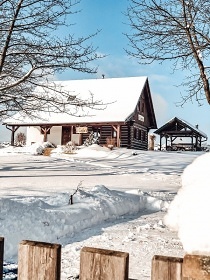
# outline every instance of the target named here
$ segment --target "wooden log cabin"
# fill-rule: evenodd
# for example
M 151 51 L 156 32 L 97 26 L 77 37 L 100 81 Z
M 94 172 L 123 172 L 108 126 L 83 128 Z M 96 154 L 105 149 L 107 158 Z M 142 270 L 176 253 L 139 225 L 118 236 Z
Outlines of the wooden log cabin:
M 112 78 L 98 79 L 78 80 L 62 81 L 62 86 L 82 98 L 84 94 L 91 93 L 95 100 L 102 100 L 105 105 L 100 109 L 88 108 L 87 115 L 79 117 L 62 113 L 40 113 L 39 117 L 32 119 L 28 117 L 22 117 L 19 113 L 3 122 L 6 127 L 11 130 L 11 144 L 14 145 L 15 136 L 21 129 L 25 128 L 26 133 L 27 145 L 37 142 L 48 141 L 56 145 L 65 145 L 68 141 L 73 141 L 78 145 L 82 145 L 92 131 L 97 138 L 98 136 L 99 145 L 106 145 L 108 138 L 114 139 L 116 147 L 121 147 L 144 150 L 148 150 L 148 130 L 157 128 L 156 120 L 148 78 L 146 77 L 128 77 L 126 78 Z

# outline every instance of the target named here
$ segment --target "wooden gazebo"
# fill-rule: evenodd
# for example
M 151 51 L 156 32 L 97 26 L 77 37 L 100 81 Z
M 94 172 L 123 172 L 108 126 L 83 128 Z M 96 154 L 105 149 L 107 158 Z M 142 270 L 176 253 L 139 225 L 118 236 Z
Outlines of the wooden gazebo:
M 154 132 L 154 133 L 159 135 L 160 137 L 160 150 L 162 149 L 163 139 L 165 139 L 165 149 L 174 151 L 179 150 L 185 150 L 198 151 L 202 150 L 202 142 L 206 141 L 208 139 L 207 135 L 198 129 L 198 125 L 194 126 L 183 120 L 176 117 L 169 121 L 164 125 L 155 131 Z

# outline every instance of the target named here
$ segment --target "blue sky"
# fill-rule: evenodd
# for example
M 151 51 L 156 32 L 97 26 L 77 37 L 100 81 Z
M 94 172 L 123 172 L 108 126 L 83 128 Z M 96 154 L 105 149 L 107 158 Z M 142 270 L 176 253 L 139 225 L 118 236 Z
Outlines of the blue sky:
M 158 128 L 175 116 L 183 119 L 194 125 L 198 124 L 200 129 L 208 135 L 210 143 L 210 107 L 204 99 L 203 106 L 199 106 L 196 102 L 186 104 L 181 108 L 175 104 L 181 100 L 181 88 L 175 86 L 182 82 L 184 78 L 183 72 L 172 74 L 172 70 L 169 63 L 160 65 L 157 63 L 150 65 L 139 65 L 136 60 L 128 57 L 124 49 L 129 48 L 127 39 L 124 33 L 129 33 L 130 28 L 126 18 L 123 13 L 125 12 L 129 2 L 128 0 L 81 0 L 81 2 L 77 7 L 81 12 L 69 17 L 70 22 L 75 24 L 67 30 L 76 36 L 87 36 L 94 33 L 98 30 L 101 30 L 99 34 L 91 39 L 92 44 L 97 47 L 99 52 L 108 56 L 97 61 L 94 65 L 98 66 L 98 73 L 93 75 L 71 71 L 68 71 L 56 77 L 61 80 L 94 78 L 98 78 L 105 73 L 105 78 L 139 76 L 148 76 L 150 87 L 152 93 Z M 5 134 L 0 131 L 0 141 L 5 141 Z
M 127 39 L 124 33 L 129 33 L 130 29 L 127 19 L 124 14 L 129 3 L 129 0 L 108 0 L 104 1 L 96 0 L 82 0 L 79 6 L 82 10 L 81 13 L 76 15 L 75 20 L 76 24 L 73 28 L 80 34 L 87 35 L 93 33 L 98 29 L 102 31 L 93 40 L 93 45 L 98 47 L 99 52 L 108 56 L 101 60 L 97 61 L 98 71 L 96 75 L 90 75 L 72 72 L 71 71 L 62 75 L 61 79 L 70 79 L 97 78 L 104 74 L 106 78 L 116 77 L 139 76 L 148 76 L 150 86 L 154 99 L 154 103 L 158 127 L 162 126 L 167 121 L 176 116 L 185 120 L 194 125 L 198 124 L 201 130 L 208 135 L 210 142 L 210 107 L 204 99 L 203 106 L 198 106 L 197 101 L 187 103 L 182 107 L 176 105 L 181 99 L 181 88 L 177 86 L 184 80 L 184 72 L 179 72 L 173 73 L 170 63 L 164 63 L 161 65 L 157 63 L 150 65 L 139 65 L 135 59 L 129 58 L 124 50 L 129 48 Z

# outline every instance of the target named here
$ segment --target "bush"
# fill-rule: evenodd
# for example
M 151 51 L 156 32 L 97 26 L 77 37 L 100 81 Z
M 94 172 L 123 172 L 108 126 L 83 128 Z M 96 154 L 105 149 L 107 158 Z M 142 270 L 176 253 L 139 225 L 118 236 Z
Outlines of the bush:
M 20 132 L 21 133 L 18 133 L 15 139 L 15 146 L 17 146 L 22 147 L 26 145 L 26 137 L 24 133 Z
M 67 154 L 71 154 L 75 153 L 76 149 L 76 146 L 74 142 L 72 141 L 69 141 L 65 146 L 64 145 L 63 152 Z
M 91 132 L 88 137 L 84 142 L 85 147 L 86 146 L 89 146 L 95 144 L 99 144 L 99 140 L 97 136 L 94 135 L 94 132 Z
M 107 137 L 106 140 L 106 144 L 108 148 L 113 149 L 113 148 L 116 144 L 116 139 L 111 137 Z

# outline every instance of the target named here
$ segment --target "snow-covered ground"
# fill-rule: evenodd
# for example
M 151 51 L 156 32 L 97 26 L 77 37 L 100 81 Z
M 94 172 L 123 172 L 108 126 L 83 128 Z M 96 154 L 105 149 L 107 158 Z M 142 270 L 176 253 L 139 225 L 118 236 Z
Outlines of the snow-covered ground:
M 0 235 L 5 237 L 5 263 L 17 262 L 17 245 L 23 239 L 49 242 L 62 244 L 62 280 L 73 279 L 79 274 L 79 259 L 80 249 L 85 246 L 94 247 L 124 251 L 130 253 L 129 277 L 133 279 L 150 279 L 152 257 L 156 254 L 172 256 L 184 256 L 187 246 L 183 250 L 182 237 L 179 225 L 184 223 L 183 218 L 180 222 L 180 216 L 185 209 L 180 206 L 185 199 L 183 192 L 181 177 L 183 170 L 197 158 L 210 158 L 210 153 L 194 152 L 138 151 L 125 149 L 116 149 L 112 150 L 96 145 L 82 147 L 73 154 L 63 154 L 61 148 L 54 149 L 50 156 L 36 155 L 40 148 L 37 144 L 32 146 L 23 148 L 5 147 L 0 149 L 0 158 L 1 162 L 0 173 Z M 194 182 L 194 191 L 196 187 L 196 171 L 200 168 L 187 167 L 194 170 L 185 173 L 185 187 Z M 73 205 L 69 204 L 70 195 L 80 186 L 73 198 Z M 193 172 L 193 179 L 188 182 L 191 172 Z M 168 226 L 172 227 L 177 231 L 171 231 Z M 198 246 L 191 249 L 198 251 Z M 180 188 L 179 194 L 175 195 Z M 203 187 L 200 197 L 202 197 Z

